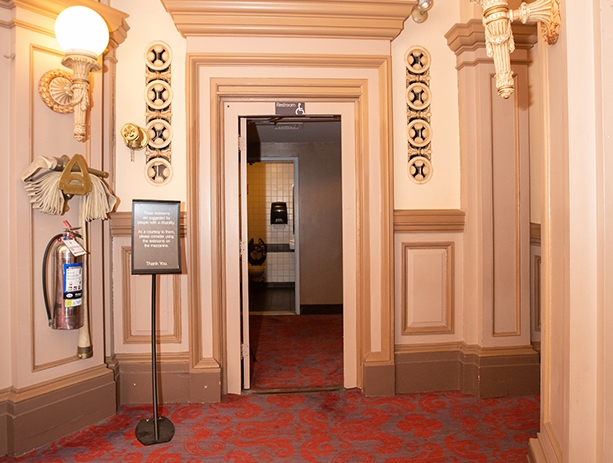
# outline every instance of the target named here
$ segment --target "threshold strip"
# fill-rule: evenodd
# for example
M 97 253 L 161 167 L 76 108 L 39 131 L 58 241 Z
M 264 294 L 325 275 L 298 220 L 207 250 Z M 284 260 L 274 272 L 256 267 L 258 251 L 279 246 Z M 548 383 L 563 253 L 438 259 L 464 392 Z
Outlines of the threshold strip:
M 331 391 L 336 391 L 343 390 L 345 386 L 340 385 L 336 386 L 307 387 L 287 388 L 281 388 L 259 389 L 243 389 L 242 393 L 243 395 L 266 394 L 274 394 L 297 393 L 326 392 Z

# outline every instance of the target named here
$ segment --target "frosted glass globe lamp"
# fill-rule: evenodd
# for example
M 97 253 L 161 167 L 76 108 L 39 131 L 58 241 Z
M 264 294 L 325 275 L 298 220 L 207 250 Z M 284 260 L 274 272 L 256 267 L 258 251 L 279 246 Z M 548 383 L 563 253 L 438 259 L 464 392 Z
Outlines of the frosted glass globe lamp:
M 39 92 L 44 102 L 53 110 L 60 113 L 67 113 L 74 112 L 74 137 L 79 141 L 85 141 L 87 132 L 87 115 L 90 105 L 89 98 L 90 72 L 95 72 L 101 69 L 98 63 L 98 56 L 103 53 L 109 42 L 109 33 L 107 24 L 99 14 L 91 9 L 83 6 L 72 6 L 62 11 L 58 16 L 55 23 L 55 33 L 57 41 L 65 53 L 62 64 L 73 71 L 72 75 L 62 70 L 52 70 L 44 74 L 39 84 Z

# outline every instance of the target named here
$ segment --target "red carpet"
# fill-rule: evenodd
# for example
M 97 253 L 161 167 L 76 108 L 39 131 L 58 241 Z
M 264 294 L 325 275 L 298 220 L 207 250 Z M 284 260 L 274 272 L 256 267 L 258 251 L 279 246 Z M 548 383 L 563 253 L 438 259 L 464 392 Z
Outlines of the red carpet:
M 250 339 L 253 356 L 256 360 L 251 362 L 252 374 L 251 389 L 286 389 L 343 386 L 343 315 L 338 315 L 250 315 Z
M 539 424 L 539 398 L 531 397 L 481 400 L 455 392 L 403 395 L 391 398 L 364 398 L 358 390 L 297 394 L 226 396 L 221 403 L 169 405 L 163 407 L 163 415 L 169 417 L 175 425 L 176 432 L 172 442 L 145 447 L 135 439 L 135 427 L 139 420 L 153 415 L 150 406 L 124 406 L 116 416 L 18 459 L 0 459 L 4 462 L 32 462 L 51 463 L 74 462 L 194 463 L 203 461 L 222 462 L 320 462 L 456 463 L 461 462 L 526 463 L 528 438 L 535 437 Z

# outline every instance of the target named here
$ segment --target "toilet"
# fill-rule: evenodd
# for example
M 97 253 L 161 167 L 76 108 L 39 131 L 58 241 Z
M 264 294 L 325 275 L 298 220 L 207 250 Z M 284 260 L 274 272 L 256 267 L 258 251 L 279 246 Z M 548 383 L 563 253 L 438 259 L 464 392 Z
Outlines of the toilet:
M 257 245 L 252 237 L 248 244 L 248 276 L 250 282 L 259 283 L 264 282 L 266 279 L 267 266 L 266 259 L 266 243 L 259 237 Z

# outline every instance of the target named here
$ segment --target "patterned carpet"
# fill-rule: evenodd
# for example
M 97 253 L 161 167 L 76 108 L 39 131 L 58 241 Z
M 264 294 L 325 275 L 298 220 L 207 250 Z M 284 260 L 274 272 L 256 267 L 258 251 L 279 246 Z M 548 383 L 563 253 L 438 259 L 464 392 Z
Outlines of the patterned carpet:
M 252 372 L 251 389 L 286 389 L 343 386 L 343 315 L 338 315 L 250 315 L 250 341 L 253 354 L 251 366 Z
M 74 462 L 169 462 L 314 462 L 460 463 L 464 462 L 525 463 L 529 438 L 535 437 L 539 424 L 539 401 L 537 397 L 493 399 L 482 400 L 455 392 L 402 395 L 390 398 L 365 398 L 358 390 L 295 394 L 227 396 L 217 404 L 184 404 L 163 406 L 162 414 L 173 421 L 176 431 L 171 442 L 144 447 L 135 437 L 135 427 L 139 420 L 153 415 L 150 406 L 123 406 L 116 416 L 20 458 L 0 460 L 4 462 L 32 462 L 51 463 Z

